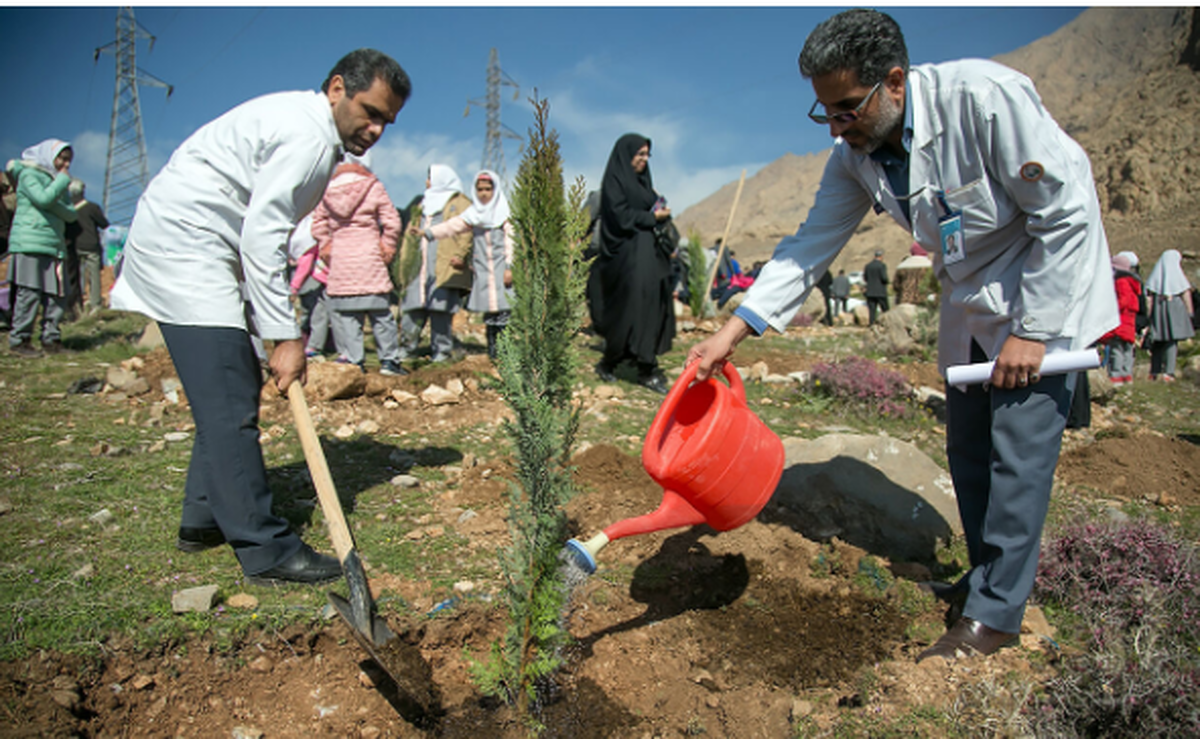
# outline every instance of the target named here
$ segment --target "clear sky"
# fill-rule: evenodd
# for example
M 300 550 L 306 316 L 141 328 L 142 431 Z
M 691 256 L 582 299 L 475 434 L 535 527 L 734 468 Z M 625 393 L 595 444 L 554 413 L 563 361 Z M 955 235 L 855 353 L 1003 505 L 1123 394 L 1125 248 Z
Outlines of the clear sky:
M 487 120 L 481 107 L 462 117 L 468 100 L 484 98 L 489 50 L 496 47 L 502 69 L 521 86 L 518 100 L 504 87 L 501 122 L 525 137 L 533 119 L 527 98 L 535 91 L 550 102 L 550 123 L 559 133 L 566 176 L 582 176 L 596 188 L 612 145 L 621 134 L 635 130 L 653 140 L 651 170 L 657 188 L 677 214 L 748 170 L 748 176 L 785 153 L 804 154 L 830 147 L 829 131 L 804 116 L 814 100 L 811 85 L 798 74 L 796 60 L 808 31 L 838 8 L 786 7 L 731 8 L 723 7 L 375 7 L 334 9 L 318 7 L 136 7 L 136 20 L 157 39 L 152 53 L 144 40 L 136 48 L 139 68 L 175 86 L 169 101 L 161 88 L 141 87 L 141 107 L 151 175 L 163 165 L 173 149 L 198 127 L 247 99 L 275 91 L 318 88 L 337 58 L 356 47 L 375 47 L 397 59 L 413 79 L 414 95 L 373 151 L 375 168 L 396 204 L 403 205 L 422 190 L 429 164 L 449 163 L 466 183 L 480 167 Z M 71 173 L 85 180 L 91 200 L 101 201 L 115 76 L 114 57 L 104 54 L 94 63 L 93 51 L 115 39 L 116 7 L 24 8 L 0 7 L 7 63 L 6 102 L 0 109 L 0 158 L 14 158 L 26 147 L 49 137 L 71 140 L 77 156 Z M 1003 54 L 1051 33 L 1077 17 L 1082 7 L 885 7 L 901 23 L 913 64 Z M 514 178 L 520 158 L 517 140 L 505 144 L 508 178 Z

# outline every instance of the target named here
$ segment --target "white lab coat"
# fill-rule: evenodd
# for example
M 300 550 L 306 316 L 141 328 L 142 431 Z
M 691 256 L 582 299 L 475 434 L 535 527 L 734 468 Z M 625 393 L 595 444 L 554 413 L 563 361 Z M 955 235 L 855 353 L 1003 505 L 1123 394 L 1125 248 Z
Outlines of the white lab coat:
M 243 328 L 268 340 L 298 339 L 300 333 L 290 301 L 286 272 L 288 239 L 296 224 L 318 204 L 341 156 L 341 144 L 327 96 L 319 92 L 282 92 L 249 100 L 199 129 L 178 148 L 141 197 L 129 233 L 120 274 L 112 294 L 112 307 L 143 313 L 158 321 L 182 325 Z
M 972 338 L 993 359 L 1010 334 L 1045 342 L 1049 351 L 1086 348 L 1119 322 L 1107 243 L 1087 154 L 1049 116 L 1028 77 L 991 61 L 967 60 L 910 68 L 907 99 L 913 110 L 909 200 L 912 222 L 906 221 L 881 165 L 838 140 L 827 163 L 813 209 L 796 234 L 782 240 L 741 305 L 781 332 L 871 208 L 887 212 L 930 253 L 943 289 L 939 336 L 939 368 L 969 362 Z M 962 210 L 965 258 L 951 265 L 942 263 L 936 192 L 943 191 L 951 210 Z M 1044 173 L 1033 181 L 1021 177 L 1025 164 L 1038 163 Z

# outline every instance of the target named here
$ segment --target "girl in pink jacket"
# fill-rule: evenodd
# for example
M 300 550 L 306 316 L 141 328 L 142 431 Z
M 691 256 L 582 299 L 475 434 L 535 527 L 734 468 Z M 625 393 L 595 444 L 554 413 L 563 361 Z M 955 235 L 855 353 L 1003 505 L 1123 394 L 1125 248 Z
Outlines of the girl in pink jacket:
M 381 365 L 381 375 L 408 374 L 401 366 L 397 327 L 389 308 L 389 295 L 393 288 L 387 265 L 394 258 L 400 231 L 399 215 L 382 184 L 370 171 L 368 155 L 357 157 L 348 154 L 338 167 L 321 203 L 314 212 L 312 230 L 321 257 L 329 267 L 326 289 L 332 330 L 343 362 L 364 366 L 362 319 L 370 318 Z

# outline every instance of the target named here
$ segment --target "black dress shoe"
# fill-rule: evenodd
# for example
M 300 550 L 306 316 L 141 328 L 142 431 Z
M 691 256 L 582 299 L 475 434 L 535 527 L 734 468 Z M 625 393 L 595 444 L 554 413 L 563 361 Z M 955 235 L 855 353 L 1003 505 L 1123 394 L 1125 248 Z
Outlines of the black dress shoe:
M 602 362 L 595 364 L 595 371 L 600 380 L 607 383 L 617 382 L 617 380 L 612 368 Z
M 181 551 L 189 553 L 196 553 L 219 546 L 225 543 L 226 539 L 219 528 L 202 528 L 180 527 L 177 538 L 176 547 Z
M 951 660 L 976 654 L 989 655 L 1004 647 L 1017 643 L 1019 634 L 998 631 L 970 618 L 964 617 L 958 620 L 936 643 L 917 657 L 918 663 L 930 657 L 936 656 Z
M 319 584 L 337 579 L 342 576 L 342 570 L 338 561 L 333 557 L 317 553 L 306 544 L 302 544 L 301 549 L 288 560 L 266 571 L 247 576 L 247 582 L 254 585 L 275 585 L 285 583 Z
M 668 393 L 669 388 L 663 376 L 657 373 L 652 375 L 638 377 L 637 382 L 641 386 L 659 394 L 664 395 Z

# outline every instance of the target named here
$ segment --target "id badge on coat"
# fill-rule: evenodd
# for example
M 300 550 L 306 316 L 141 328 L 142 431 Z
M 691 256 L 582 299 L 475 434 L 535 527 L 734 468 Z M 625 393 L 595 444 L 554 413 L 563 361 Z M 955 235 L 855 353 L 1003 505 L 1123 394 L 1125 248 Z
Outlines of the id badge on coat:
M 964 238 L 962 227 L 962 218 L 961 213 L 952 213 L 939 219 L 940 242 L 943 259 L 943 263 L 947 265 L 956 263 L 965 259 Z

